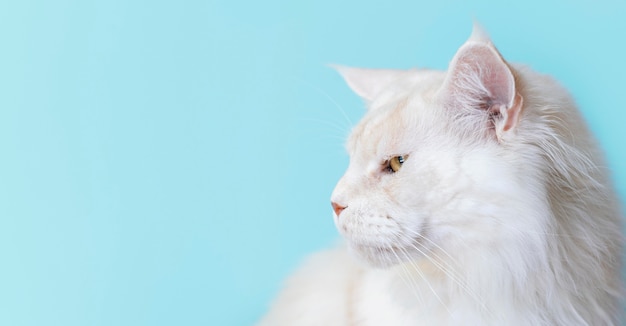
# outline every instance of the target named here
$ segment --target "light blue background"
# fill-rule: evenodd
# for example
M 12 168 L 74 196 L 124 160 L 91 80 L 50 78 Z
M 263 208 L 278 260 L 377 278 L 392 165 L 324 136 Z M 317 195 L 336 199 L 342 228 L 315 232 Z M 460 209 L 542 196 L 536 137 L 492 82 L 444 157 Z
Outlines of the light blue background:
M 496 4 L 489 1 L 260 1 L 4 1 L 0 5 L 0 325 L 250 325 L 262 315 L 282 280 L 310 252 L 331 246 L 338 240 L 332 221 L 328 196 L 347 164 L 342 143 L 352 123 L 363 114 L 362 103 L 325 64 L 336 63 L 369 67 L 407 68 L 417 66 L 444 69 L 456 50 L 470 34 L 473 18 L 481 21 L 507 60 L 528 64 L 561 80 L 573 93 L 606 151 L 621 197 L 626 193 L 625 62 L 626 8 L 625 1 L 520 1 Z

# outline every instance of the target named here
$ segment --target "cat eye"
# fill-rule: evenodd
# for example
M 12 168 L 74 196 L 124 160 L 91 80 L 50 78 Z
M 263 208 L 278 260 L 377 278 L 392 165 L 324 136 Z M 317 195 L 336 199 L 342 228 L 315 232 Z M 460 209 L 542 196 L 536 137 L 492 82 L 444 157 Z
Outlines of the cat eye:
M 387 161 L 387 169 L 394 173 L 398 171 L 401 167 L 405 160 L 405 156 L 396 156 Z

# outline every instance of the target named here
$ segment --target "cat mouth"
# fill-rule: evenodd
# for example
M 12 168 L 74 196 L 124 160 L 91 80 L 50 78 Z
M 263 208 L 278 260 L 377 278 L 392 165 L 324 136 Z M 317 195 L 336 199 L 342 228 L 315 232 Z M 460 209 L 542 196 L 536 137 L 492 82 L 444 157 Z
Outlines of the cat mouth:
M 349 247 L 353 253 L 358 258 L 365 261 L 369 264 L 375 267 L 385 268 L 396 265 L 401 263 L 418 259 L 422 256 L 419 252 L 415 250 L 413 246 L 400 246 L 396 245 L 382 246 L 362 245 L 351 243 L 350 242 Z
M 387 267 L 410 261 L 418 260 L 430 254 L 433 248 L 427 244 L 434 242 L 425 238 L 425 234 L 417 234 L 414 232 L 405 232 L 405 236 L 397 239 L 391 243 L 384 243 L 376 244 L 370 242 L 366 243 L 348 240 L 349 247 L 356 256 L 361 259 L 376 267 Z M 412 237 L 407 235 L 412 233 Z

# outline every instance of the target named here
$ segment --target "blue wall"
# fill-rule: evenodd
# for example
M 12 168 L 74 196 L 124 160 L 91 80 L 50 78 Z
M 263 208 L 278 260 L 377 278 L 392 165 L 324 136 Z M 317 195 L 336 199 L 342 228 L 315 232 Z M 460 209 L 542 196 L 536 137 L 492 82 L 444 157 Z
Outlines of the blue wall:
M 326 64 L 338 63 L 356 66 L 406 68 L 417 66 L 444 69 L 459 45 L 469 36 L 474 18 L 483 24 L 507 60 L 526 63 L 559 79 L 572 91 L 606 151 L 622 199 L 626 193 L 625 62 L 626 3 L 622 1 L 521 1 L 491 5 L 491 1 L 338 1 L 322 0 L 288 1 L 65 1 L 3 1 L 0 5 L 0 325 L 248 325 L 257 320 L 279 288 L 279 282 L 311 251 L 331 246 L 338 240 L 332 221 L 328 196 L 347 164 L 342 140 L 364 111 L 361 102 Z

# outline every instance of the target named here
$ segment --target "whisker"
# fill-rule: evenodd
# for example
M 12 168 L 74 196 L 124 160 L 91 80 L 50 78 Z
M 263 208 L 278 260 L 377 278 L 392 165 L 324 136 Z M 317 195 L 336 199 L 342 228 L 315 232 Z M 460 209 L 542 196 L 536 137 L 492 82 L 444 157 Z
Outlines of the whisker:
M 418 237 L 421 239 L 423 239 L 428 242 L 439 250 L 449 258 L 452 263 L 456 260 L 449 253 L 436 243 L 417 231 L 410 229 L 404 229 L 404 231 L 412 233 L 413 235 Z M 449 265 L 450 269 L 451 268 L 453 267 L 451 265 L 440 258 L 439 260 Z M 431 253 L 435 253 L 433 252 L 431 251 Z
M 418 288 L 419 288 L 417 284 L 410 276 L 409 270 L 408 269 L 405 264 L 401 263 L 400 264 L 401 270 L 402 272 L 400 277 L 401 277 L 403 281 L 411 290 L 415 296 L 419 301 L 422 305 L 424 303 L 423 300 L 422 296 L 417 292 Z M 391 251 L 399 262 L 401 262 L 402 261 L 392 246 L 389 246 L 390 251 Z M 404 274 L 404 277 L 401 275 Z
M 403 254 L 408 262 L 418 274 L 422 279 L 433 294 L 436 298 L 451 316 L 453 316 L 452 312 L 451 312 L 447 306 L 436 292 L 428 280 L 420 269 L 415 263 L 409 256 L 403 248 L 399 248 L 401 253 Z
M 328 99 L 340 112 L 348 124 L 350 128 L 354 125 L 350 118 L 348 116 L 345 111 L 329 94 L 319 87 L 305 80 L 298 78 L 292 78 L 295 80 L 310 87 L 311 88 Z
M 344 134 L 344 139 L 346 138 L 348 133 L 349 133 L 349 130 L 344 129 L 341 125 L 338 124 L 333 122 L 320 119 L 312 118 L 300 118 L 297 120 L 305 122 L 313 122 L 328 126 L 332 128 L 336 131 L 338 131 L 343 134 Z
M 431 262 L 436 267 L 442 271 L 446 276 L 460 287 L 464 291 L 477 301 L 478 303 L 487 313 L 492 314 L 484 302 L 484 300 L 475 292 L 460 278 L 452 265 L 439 257 L 436 253 L 429 249 L 423 244 L 419 242 L 411 242 L 410 246 Z M 450 254 L 434 242 L 426 237 L 425 237 L 418 232 L 413 230 L 408 229 L 404 231 L 410 232 L 424 240 L 429 242 L 449 257 L 451 262 L 456 261 Z M 434 255 L 438 259 L 434 259 L 429 253 Z M 419 249 L 416 245 L 420 245 L 423 250 Z M 414 239 L 408 238 L 406 240 L 412 240 Z
M 448 269 L 440 264 L 434 259 L 429 255 L 415 246 L 416 245 L 411 245 L 411 247 L 419 252 L 427 259 L 436 267 L 442 271 L 446 276 L 460 287 L 464 291 L 468 294 L 475 300 L 477 301 L 480 307 L 484 309 L 487 313 L 491 314 L 484 301 L 480 296 L 469 288 L 469 286 L 460 279 L 452 269 L 452 271 Z

